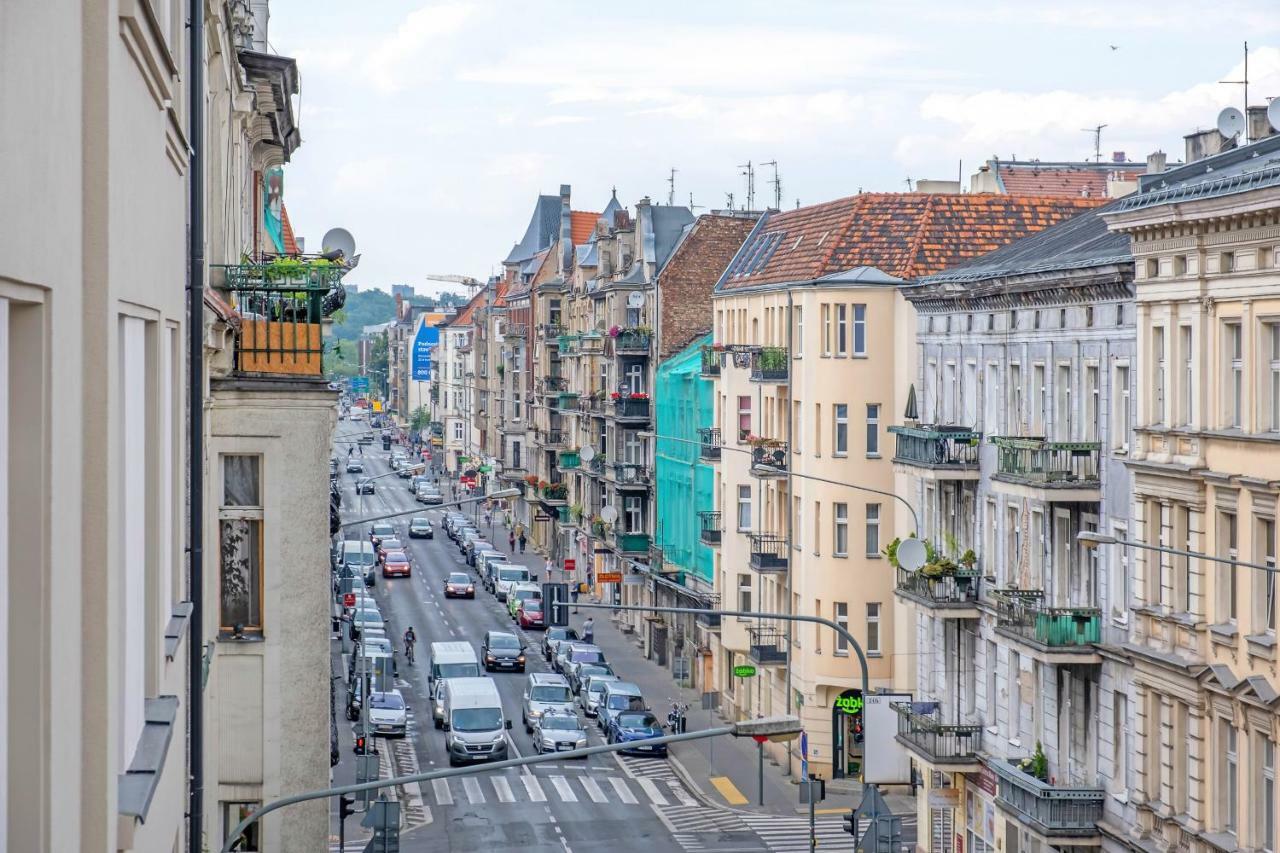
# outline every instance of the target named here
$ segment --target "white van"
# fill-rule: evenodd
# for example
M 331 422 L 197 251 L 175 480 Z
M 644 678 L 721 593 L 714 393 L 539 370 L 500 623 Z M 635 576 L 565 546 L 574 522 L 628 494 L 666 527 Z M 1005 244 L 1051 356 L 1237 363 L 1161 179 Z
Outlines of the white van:
M 428 678 L 428 689 L 432 698 L 433 723 L 439 729 L 444 721 L 443 699 L 442 686 L 447 679 L 477 677 L 481 675 L 478 655 L 471 644 L 463 641 L 449 641 L 447 642 L 433 642 L 430 647 L 430 654 Z
M 511 722 L 505 718 L 497 687 L 492 679 L 482 677 L 445 679 L 442 686 L 447 750 L 451 766 L 478 761 L 499 761 L 508 758 L 507 730 L 511 728 Z
M 527 567 L 514 564 L 495 564 L 491 570 L 494 575 L 494 592 L 498 600 L 505 602 L 509 591 L 516 584 L 529 582 L 531 578 Z

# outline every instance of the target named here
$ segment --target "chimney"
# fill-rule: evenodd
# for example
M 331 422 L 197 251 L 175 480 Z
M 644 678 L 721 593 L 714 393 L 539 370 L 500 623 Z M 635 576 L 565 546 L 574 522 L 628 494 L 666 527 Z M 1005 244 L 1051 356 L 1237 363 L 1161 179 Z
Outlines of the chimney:
M 1126 155 L 1124 151 L 1115 151 L 1112 155 L 1112 163 L 1126 163 Z
M 1247 125 L 1249 138 L 1254 142 L 1274 135 L 1276 131 L 1272 128 L 1267 115 L 1267 107 L 1262 105 L 1248 107 L 1247 113 Z
M 1236 141 L 1225 137 L 1215 128 L 1207 130 L 1199 131 L 1184 136 L 1186 151 L 1185 162 L 1189 164 L 1219 153 L 1236 147 Z
M 560 247 L 559 272 L 562 277 L 568 275 L 571 269 L 574 249 L 572 241 L 572 220 L 570 202 L 570 185 L 563 183 L 560 187 L 560 195 L 561 203 L 559 237 Z
M 1165 152 L 1158 150 L 1147 155 L 1147 161 L 1146 174 L 1150 175 L 1161 174 L 1167 169 L 1167 156 Z

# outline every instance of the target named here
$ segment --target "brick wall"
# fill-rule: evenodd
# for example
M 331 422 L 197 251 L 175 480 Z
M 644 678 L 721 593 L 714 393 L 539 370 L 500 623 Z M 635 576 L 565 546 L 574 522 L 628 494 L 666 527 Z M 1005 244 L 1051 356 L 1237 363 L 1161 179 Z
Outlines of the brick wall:
M 711 298 L 715 284 L 756 223 L 756 215 L 707 214 L 698 217 L 691 231 L 680 244 L 658 278 L 660 297 L 660 324 L 661 336 L 657 356 L 660 361 L 684 348 L 695 338 L 712 328 Z

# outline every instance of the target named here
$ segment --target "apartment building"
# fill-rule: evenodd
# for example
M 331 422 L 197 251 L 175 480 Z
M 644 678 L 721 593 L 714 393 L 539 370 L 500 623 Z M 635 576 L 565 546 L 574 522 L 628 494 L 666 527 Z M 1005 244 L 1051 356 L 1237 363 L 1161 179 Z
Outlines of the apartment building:
M 476 403 L 475 380 L 477 359 L 474 343 L 474 316 L 484 297 L 484 293 L 478 293 L 451 318 L 442 324 L 431 396 L 432 421 L 442 423 L 441 450 L 444 469 L 455 476 L 462 468 L 461 459 L 471 456 L 478 440 L 473 415 Z
M 1124 235 L 1111 233 L 1103 216 L 1112 206 L 1083 213 L 972 261 L 919 280 L 903 291 L 915 313 L 914 334 L 918 349 L 911 398 L 889 428 L 900 491 L 919 508 L 920 536 L 931 545 L 930 561 L 919 571 L 904 571 L 890 553 L 898 620 L 898 684 L 911 692 L 916 704 L 898 708 L 898 738 L 911 752 L 922 781 L 918 799 L 921 850 L 1017 851 L 1100 844 L 1105 820 L 1122 827 L 1129 818 L 1127 753 L 1136 711 L 1126 655 L 1108 651 L 1127 640 L 1129 564 L 1121 553 L 1112 564 L 1076 540 L 1082 529 L 1126 535 L 1132 478 L 1126 466 L 1134 407 L 1136 349 L 1132 258 Z
M 1275 573 L 1230 563 L 1236 561 L 1275 566 L 1280 414 L 1280 174 L 1275 165 L 1280 139 L 1272 137 L 1201 159 L 1203 134 L 1188 136 L 1187 165 L 1142 178 L 1139 192 L 1106 211 L 1108 226 L 1131 239 L 1136 289 L 1135 434 L 1127 459 L 1133 478 L 1133 503 L 1125 539 L 1214 556 L 1219 562 L 1114 545 L 1101 546 L 1103 563 L 1130 562 L 1128 637 L 1116 650 L 1133 668 L 1131 748 L 1126 751 L 1124 790 L 1133 809 L 1132 819 L 1106 825 L 1107 841 L 1118 845 L 1205 850 L 1276 850 L 1275 746 L 1280 727 L 1276 642 L 1277 607 Z
M 893 684 L 894 578 L 881 552 L 904 523 L 893 498 L 894 472 L 888 456 L 888 427 L 913 378 L 911 310 L 901 295 L 904 281 L 927 275 L 1068 218 L 1097 203 L 1085 200 L 911 193 L 861 195 L 809 207 L 765 213 L 719 279 L 715 293 L 711 373 L 716 374 L 715 423 L 720 441 L 708 440 L 716 467 L 715 497 L 724 527 L 714 555 L 716 592 L 737 609 L 770 613 L 820 615 L 847 626 L 868 655 L 872 687 Z M 855 701 L 861 685 L 857 659 L 833 632 L 778 619 L 725 619 L 711 646 L 723 709 L 731 715 L 799 713 L 810 735 L 810 770 L 826 776 L 856 775 L 861 764 Z M 754 666 L 755 676 L 736 677 L 737 665 Z M 846 484 L 874 489 L 887 495 L 858 490 Z M 788 766 L 798 773 L 799 755 Z

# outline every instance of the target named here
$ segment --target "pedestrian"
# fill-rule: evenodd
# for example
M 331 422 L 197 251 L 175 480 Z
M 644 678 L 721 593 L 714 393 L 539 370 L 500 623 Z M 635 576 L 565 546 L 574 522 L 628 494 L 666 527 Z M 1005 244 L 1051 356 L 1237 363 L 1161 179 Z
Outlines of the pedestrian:
M 583 642 L 587 644 L 594 644 L 594 620 L 589 615 L 583 624 Z
M 516 545 L 516 536 L 513 528 L 509 534 L 509 548 L 514 556 Z
M 349 446 L 348 450 L 349 452 L 349 457 L 350 459 L 354 452 L 354 447 Z
M 359 449 L 360 455 L 363 456 L 363 445 L 361 444 L 356 445 Z
M 527 538 L 522 528 L 518 538 L 520 553 L 525 554 Z
M 574 608 L 573 613 L 575 614 L 579 613 L 577 607 L 579 595 L 579 585 L 576 584 L 571 587 L 571 597 Z
M 545 562 L 544 569 L 544 576 L 549 583 L 551 580 L 551 574 L 554 568 L 554 563 L 550 557 L 548 557 Z

